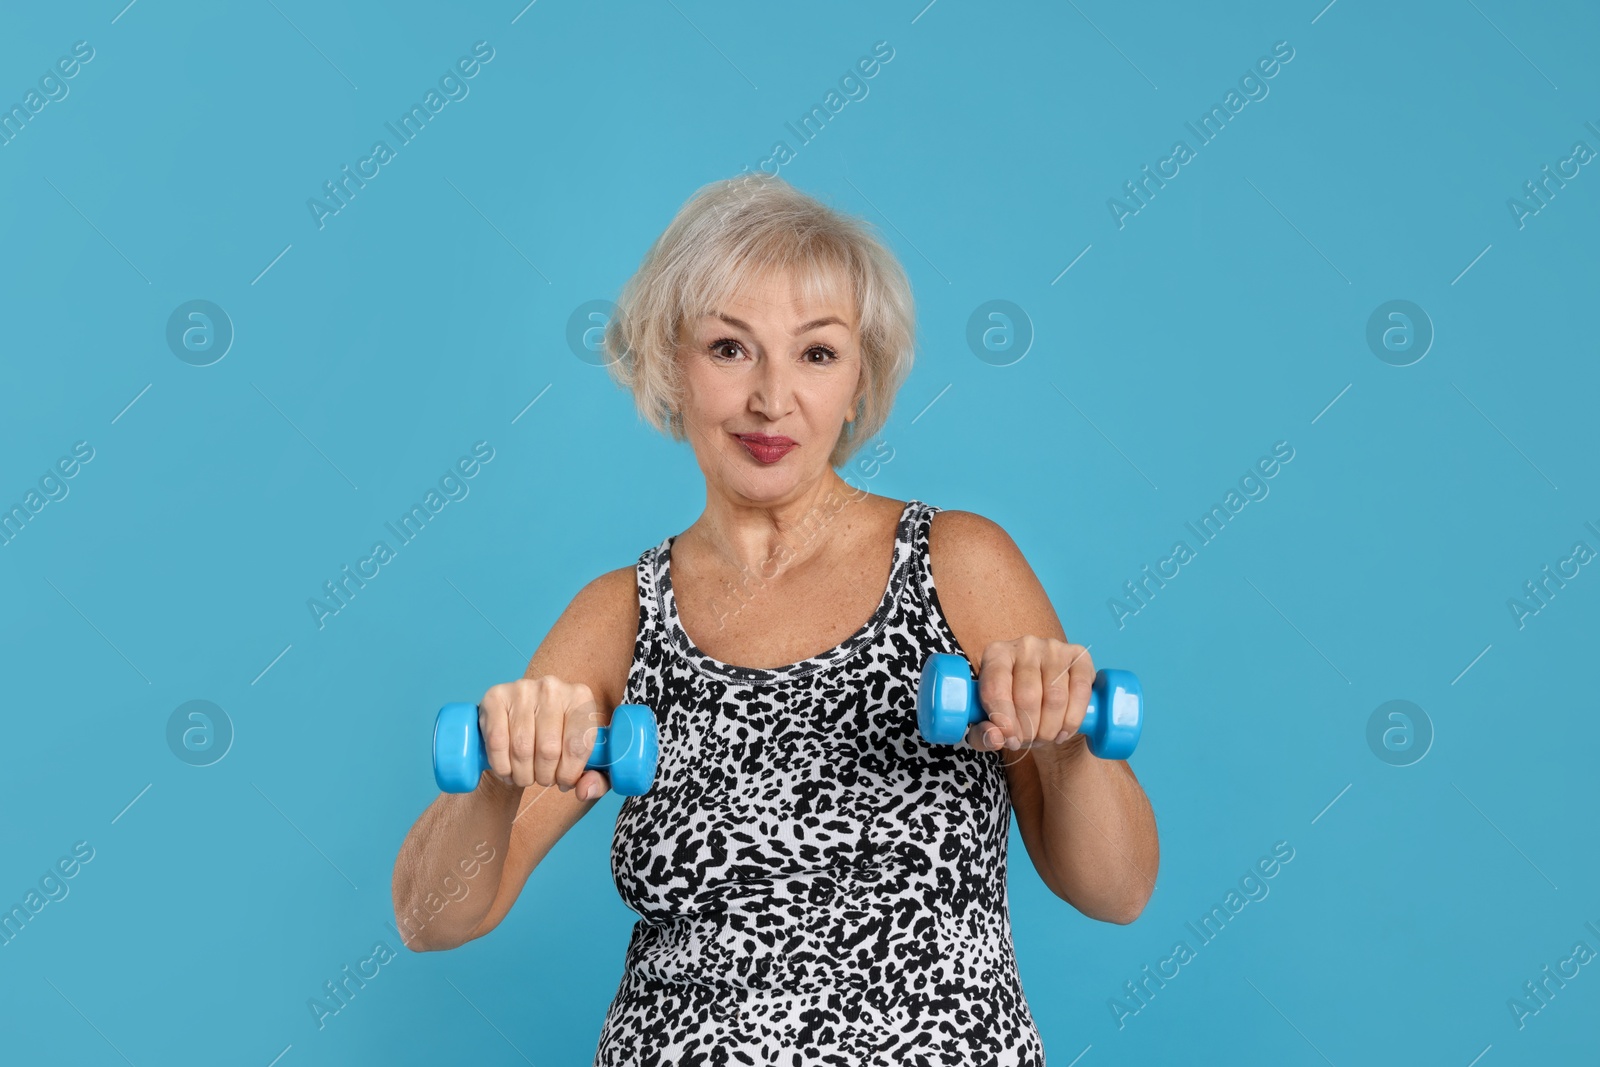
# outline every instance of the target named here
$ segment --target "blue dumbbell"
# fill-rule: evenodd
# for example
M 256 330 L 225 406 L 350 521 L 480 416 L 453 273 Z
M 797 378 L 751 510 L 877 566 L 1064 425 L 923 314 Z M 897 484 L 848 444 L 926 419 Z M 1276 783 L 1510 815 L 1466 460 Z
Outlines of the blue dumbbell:
M 923 669 L 917 695 L 918 726 L 923 739 L 931 744 L 954 745 L 962 740 L 971 724 L 987 720 L 978 700 L 978 689 L 966 658 L 957 654 L 931 653 Z M 1136 675 L 1126 670 L 1102 669 L 1096 673 L 1086 714 L 1077 732 L 1087 735 L 1090 751 L 1101 759 L 1125 759 L 1135 750 L 1142 728 L 1142 691 Z
M 609 727 L 597 727 L 595 743 L 585 768 L 606 771 L 613 791 L 626 796 L 642 795 L 649 790 L 655 775 L 659 752 L 657 724 L 650 707 L 638 704 L 625 704 L 616 706 Z M 474 791 L 489 763 L 479 727 L 479 708 L 472 703 L 444 704 L 437 717 L 433 742 L 434 773 L 437 785 L 443 792 L 462 793 Z

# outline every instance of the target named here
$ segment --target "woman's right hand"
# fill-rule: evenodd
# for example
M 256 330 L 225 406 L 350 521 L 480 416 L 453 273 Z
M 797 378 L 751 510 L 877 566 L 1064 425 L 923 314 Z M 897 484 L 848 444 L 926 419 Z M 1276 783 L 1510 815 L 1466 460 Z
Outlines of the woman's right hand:
M 488 689 L 479 703 L 479 725 L 490 765 L 489 772 L 505 785 L 520 787 L 557 785 L 563 793 L 576 788 L 579 800 L 597 800 L 610 786 L 605 773 L 585 767 L 593 750 L 597 727 L 607 725 L 588 685 L 581 683 L 568 683 L 551 675 L 495 685 Z

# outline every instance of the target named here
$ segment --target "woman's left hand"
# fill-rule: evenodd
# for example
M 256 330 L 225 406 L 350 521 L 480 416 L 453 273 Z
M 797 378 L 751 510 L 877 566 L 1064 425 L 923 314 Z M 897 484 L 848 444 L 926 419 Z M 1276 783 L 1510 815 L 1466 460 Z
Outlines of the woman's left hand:
M 994 641 L 984 649 L 977 680 L 979 700 L 988 720 L 970 725 L 966 739 L 973 748 L 983 751 L 1060 745 L 1072 739 L 1086 714 L 1096 671 L 1085 647 L 1056 639 L 1025 636 L 1009 641 Z

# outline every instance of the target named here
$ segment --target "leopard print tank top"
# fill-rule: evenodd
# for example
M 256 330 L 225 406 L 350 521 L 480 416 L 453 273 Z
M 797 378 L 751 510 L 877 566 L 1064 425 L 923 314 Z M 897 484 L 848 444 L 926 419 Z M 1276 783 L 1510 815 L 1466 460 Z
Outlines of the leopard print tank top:
M 941 612 L 926 551 L 933 506 L 911 499 L 898 522 L 890 581 L 871 620 L 837 647 L 788 666 L 760 670 L 723 663 L 698 650 L 679 620 L 670 575 L 671 536 L 638 558 L 639 626 L 624 700 L 652 707 L 660 728 L 660 760 L 652 789 L 622 802 L 610 852 L 614 881 L 624 903 L 638 915 L 627 949 L 623 976 L 603 1023 L 595 1064 L 610 1065 L 1043 1065 L 1043 1048 L 1020 984 L 1011 936 L 1006 885 L 1011 800 L 999 753 L 929 745 L 917 733 L 914 695 L 929 653 L 962 651 Z

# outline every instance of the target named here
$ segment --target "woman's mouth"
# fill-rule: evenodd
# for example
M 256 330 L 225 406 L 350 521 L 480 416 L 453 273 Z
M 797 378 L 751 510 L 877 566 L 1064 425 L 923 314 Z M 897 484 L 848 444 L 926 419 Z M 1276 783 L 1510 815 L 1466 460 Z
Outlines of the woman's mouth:
M 775 464 L 797 445 L 795 441 L 783 436 L 771 436 L 759 434 L 737 434 L 736 436 L 751 455 L 764 465 Z

